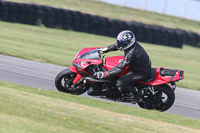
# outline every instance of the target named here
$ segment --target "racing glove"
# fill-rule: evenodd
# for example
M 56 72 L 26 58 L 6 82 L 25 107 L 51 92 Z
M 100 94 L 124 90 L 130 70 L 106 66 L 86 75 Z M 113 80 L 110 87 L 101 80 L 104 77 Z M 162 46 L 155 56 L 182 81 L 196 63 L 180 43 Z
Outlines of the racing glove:
M 109 75 L 108 71 L 104 72 L 100 71 L 101 72 L 96 72 L 95 74 L 96 78 L 99 78 L 100 79 L 109 77 Z
M 99 49 L 99 52 L 100 54 L 107 53 L 107 49 L 108 50 L 106 46 L 105 48 L 104 48 Z

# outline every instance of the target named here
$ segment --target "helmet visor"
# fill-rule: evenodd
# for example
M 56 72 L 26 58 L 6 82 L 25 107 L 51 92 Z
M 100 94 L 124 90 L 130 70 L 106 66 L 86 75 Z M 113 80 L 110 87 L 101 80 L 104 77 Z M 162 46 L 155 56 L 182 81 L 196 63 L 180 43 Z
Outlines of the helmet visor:
M 117 40 L 117 43 L 118 49 L 121 49 L 126 46 L 126 42 L 121 41 Z

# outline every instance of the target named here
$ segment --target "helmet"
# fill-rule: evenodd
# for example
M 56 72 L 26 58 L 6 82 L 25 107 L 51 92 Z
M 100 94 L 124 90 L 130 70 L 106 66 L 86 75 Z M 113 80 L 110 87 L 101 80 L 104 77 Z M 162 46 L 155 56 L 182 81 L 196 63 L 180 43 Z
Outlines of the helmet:
M 132 46 L 135 42 L 135 36 L 132 31 L 126 30 L 121 32 L 120 32 L 117 37 L 117 45 L 119 50 L 123 51 L 127 49 Z

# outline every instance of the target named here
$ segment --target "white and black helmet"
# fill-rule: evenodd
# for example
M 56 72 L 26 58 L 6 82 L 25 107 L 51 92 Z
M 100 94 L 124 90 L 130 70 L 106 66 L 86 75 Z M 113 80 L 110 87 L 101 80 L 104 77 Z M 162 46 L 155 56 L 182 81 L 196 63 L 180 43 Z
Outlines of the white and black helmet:
M 121 32 L 120 32 L 117 37 L 117 45 L 119 50 L 123 51 L 127 49 L 133 45 L 134 45 L 135 41 L 135 36 L 132 31 L 126 30 Z

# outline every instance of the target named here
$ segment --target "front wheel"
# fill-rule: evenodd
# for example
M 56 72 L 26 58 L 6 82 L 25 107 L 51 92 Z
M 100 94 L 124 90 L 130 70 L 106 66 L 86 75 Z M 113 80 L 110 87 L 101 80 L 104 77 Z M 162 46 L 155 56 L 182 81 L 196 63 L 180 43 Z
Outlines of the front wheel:
M 154 88 L 154 94 L 149 90 L 150 91 L 146 91 L 143 97 L 143 101 L 138 103 L 138 105 L 142 108 L 148 109 L 152 109 L 161 111 L 165 111 L 169 109 L 174 103 L 175 99 L 175 94 L 174 92 L 169 85 L 165 84 L 164 85 L 156 86 Z
M 73 94 L 78 95 L 82 94 L 88 90 L 90 86 L 87 84 L 85 84 L 82 82 L 78 85 L 75 87 L 73 85 L 73 81 L 77 74 L 72 72 L 68 67 L 67 69 L 66 69 L 62 71 L 56 76 L 55 81 L 55 85 L 58 91 L 65 92 L 65 93 L 69 93 Z

